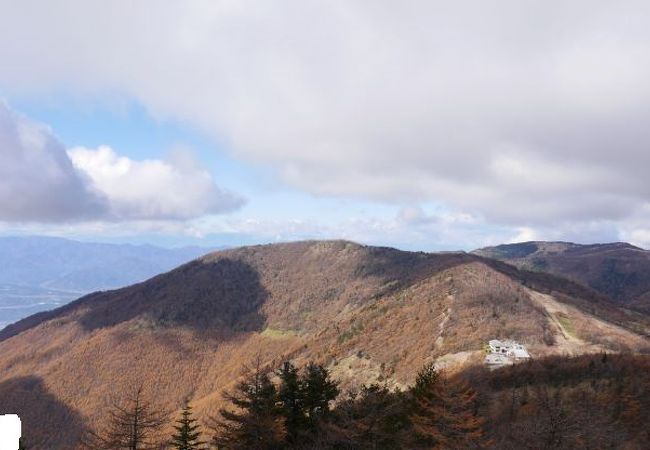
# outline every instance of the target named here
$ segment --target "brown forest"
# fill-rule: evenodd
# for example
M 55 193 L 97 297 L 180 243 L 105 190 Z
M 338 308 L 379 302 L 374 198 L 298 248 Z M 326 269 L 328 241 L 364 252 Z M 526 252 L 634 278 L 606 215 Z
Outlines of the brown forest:
M 587 287 L 548 274 L 523 271 L 507 264 L 464 253 L 426 254 L 363 246 L 341 240 L 257 246 L 214 253 L 137 285 L 113 291 L 92 294 L 52 312 L 35 315 L 0 331 L 0 411 L 20 413 L 32 448 L 71 450 L 88 430 L 101 430 L 111 406 L 130 396 L 134 387 L 142 386 L 149 401 L 166 414 L 166 423 L 171 423 L 189 399 L 196 419 L 205 424 L 229 403 L 222 393 L 236 390 L 242 366 L 259 357 L 263 366 L 275 367 L 287 360 L 302 368 L 312 361 L 327 371 L 341 393 L 331 408 L 344 416 L 365 407 L 345 396 L 356 391 L 359 399 L 376 391 L 368 402 L 390 401 L 396 389 L 407 393 L 423 367 L 433 364 L 444 373 L 441 384 L 482 363 L 485 343 L 491 339 L 515 339 L 525 344 L 537 361 L 553 356 L 650 352 L 650 321 L 646 315 L 623 309 Z M 473 368 L 473 375 L 467 379 L 487 442 L 516 447 L 518 430 L 532 427 L 523 420 L 526 414 L 537 415 L 534 399 L 546 394 L 522 387 L 497 389 L 487 382 L 492 375 Z M 491 435 L 496 411 L 486 405 L 501 405 L 507 396 L 517 412 L 509 444 Z M 580 384 L 563 391 L 562 405 L 572 405 L 587 387 Z M 555 385 L 546 382 L 548 398 L 556 401 Z M 593 382 L 600 388 L 613 379 L 604 376 Z M 426 414 L 418 425 L 409 426 L 426 427 Z M 375 386 L 374 391 L 361 390 L 363 386 Z
M 80 439 L 83 448 L 95 450 L 124 449 L 222 449 L 226 450 L 337 449 L 488 449 L 644 449 L 650 439 L 650 356 L 610 355 L 604 353 L 570 358 L 556 356 L 492 371 L 477 366 L 452 375 L 439 374 L 430 364 L 421 369 L 411 388 L 390 390 L 386 385 L 373 384 L 343 393 L 322 366 L 310 364 L 301 370 L 288 362 L 275 369 L 257 364 L 248 368 L 233 390 L 223 395 L 227 401 L 216 416 L 202 422 L 191 418 L 191 407 L 187 406 L 179 423 L 193 424 L 184 435 L 182 426 L 175 426 L 176 434 L 161 419 L 166 414 L 143 397 L 141 387 L 132 396 L 106 409 L 100 433 L 88 429 Z M 25 448 L 32 448 L 27 435 Z

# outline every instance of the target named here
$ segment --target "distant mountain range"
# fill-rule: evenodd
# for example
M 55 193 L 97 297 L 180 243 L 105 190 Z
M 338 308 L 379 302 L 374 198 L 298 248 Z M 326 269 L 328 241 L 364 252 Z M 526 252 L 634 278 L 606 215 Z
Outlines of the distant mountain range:
M 168 270 L 208 252 L 206 248 L 194 247 L 170 249 L 147 245 L 125 245 L 90 243 L 50 237 L 0 237 L 0 329 L 7 324 L 39 311 L 53 308 L 90 292 L 121 287 L 141 281 Z
M 18 412 L 30 437 L 44 449 L 74 449 L 80 433 L 104 420 L 107 400 L 141 384 L 167 409 L 174 412 L 189 398 L 199 419 L 215 414 L 222 400 L 221 391 L 233 387 L 243 365 L 259 357 L 261 364 L 276 364 L 288 358 L 301 365 L 312 359 L 328 368 L 343 390 L 373 381 L 393 387 L 411 384 L 417 371 L 428 361 L 450 370 L 483 362 L 485 344 L 491 339 L 513 339 L 525 344 L 533 357 L 615 351 L 650 352 L 650 316 L 618 308 L 608 297 L 578 283 L 546 273 L 523 271 L 509 264 L 468 253 L 433 254 L 359 245 L 344 241 L 311 241 L 239 248 L 212 253 L 134 286 L 91 294 L 55 310 L 28 317 L 0 331 L 0 410 Z
M 475 250 L 475 254 L 500 260 L 526 270 L 545 272 L 567 278 L 590 287 L 612 299 L 615 303 L 650 313 L 650 251 L 625 243 L 615 243 L 584 245 L 564 242 L 534 242 L 528 242 L 502 245 Z

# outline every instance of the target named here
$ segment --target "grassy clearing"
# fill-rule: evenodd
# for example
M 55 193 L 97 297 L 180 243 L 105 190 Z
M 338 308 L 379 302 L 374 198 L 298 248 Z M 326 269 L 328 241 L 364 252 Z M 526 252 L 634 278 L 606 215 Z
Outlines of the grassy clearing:
M 563 314 L 557 312 L 556 317 L 559 323 L 566 333 L 572 336 L 577 338 L 575 327 L 571 319 L 567 316 Z
M 283 338 L 287 337 L 298 336 L 299 334 L 297 330 L 289 329 L 285 330 L 268 327 L 262 331 L 261 336 L 272 338 Z

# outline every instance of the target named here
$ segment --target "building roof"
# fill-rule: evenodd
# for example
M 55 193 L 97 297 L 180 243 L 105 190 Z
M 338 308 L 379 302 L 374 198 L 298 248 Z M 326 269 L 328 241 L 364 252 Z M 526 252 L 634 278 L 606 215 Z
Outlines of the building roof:
M 526 349 L 521 346 L 519 348 L 515 348 L 511 350 L 512 355 L 516 358 L 530 358 L 530 356 Z
M 486 356 L 485 361 L 484 359 L 485 364 L 494 365 L 504 365 L 513 364 L 512 359 L 503 354 L 495 353 L 491 353 Z
M 525 346 L 513 340 L 502 340 L 494 339 L 489 341 L 489 345 L 494 355 L 495 354 L 501 354 L 505 357 L 510 357 L 519 359 L 526 358 L 530 358 L 530 355 L 527 350 Z

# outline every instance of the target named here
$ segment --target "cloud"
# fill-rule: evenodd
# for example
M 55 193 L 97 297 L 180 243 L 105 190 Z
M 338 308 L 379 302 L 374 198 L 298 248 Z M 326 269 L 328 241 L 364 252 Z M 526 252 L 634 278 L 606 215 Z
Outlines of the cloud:
M 55 221 L 88 219 L 102 215 L 106 208 L 107 200 L 99 191 L 95 190 L 89 180 L 73 166 L 63 146 L 46 127 L 35 123 L 11 111 L 5 103 L 0 100 L 0 220 L 9 221 Z
M 623 221 L 650 199 L 647 169 L 650 165 L 650 58 L 650 3 L 638 1 L 576 1 L 558 8 L 549 3 L 528 1 L 409 1 L 401 3 L 378 1 L 211 1 L 159 3 L 151 1 L 107 3 L 69 0 L 62 3 L 20 1 L 6 4 L 0 17 L 0 85 L 13 92 L 36 94 L 59 89 L 96 94 L 121 92 L 144 103 L 153 114 L 185 120 L 228 142 L 233 153 L 244 161 L 272 167 L 289 184 L 318 195 L 356 197 L 403 204 L 431 200 L 494 223 L 517 227 L 547 227 L 552 223 Z
M 511 243 L 542 240 L 571 242 L 583 244 L 615 242 L 621 240 L 622 233 L 619 226 L 614 221 L 598 220 L 600 221 L 559 223 L 554 226 L 532 228 L 524 227 L 520 228 L 517 234 L 506 241 Z
M 89 149 L 80 147 L 69 150 L 68 154 L 74 166 L 91 180 L 93 185 L 110 200 L 108 217 L 119 219 L 188 219 L 204 215 L 232 211 L 242 205 L 242 199 L 217 187 L 211 174 L 188 163 L 186 155 L 184 160 L 175 162 L 159 160 L 134 161 L 126 157 L 117 155 L 111 147 L 103 146 L 96 149 Z
M 210 173 L 198 167 L 188 150 L 177 150 L 171 154 L 169 160 L 152 160 L 136 161 L 119 155 L 112 149 L 105 146 L 94 149 L 79 147 L 67 151 L 49 129 L 11 111 L 6 103 L 0 102 L 0 221 L 27 222 L 50 222 L 104 220 L 116 221 L 139 220 L 185 220 L 209 214 L 224 213 L 238 208 L 244 202 L 241 198 L 218 187 Z
M 398 222 L 408 226 L 418 226 L 427 225 L 438 222 L 440 219 L 436 216 L 427 215 L 423 209 L 419 206 L 406 206 L 399 209 L 397 216 L 397 220 Z
M 623 224 L 619 224 L 620 231 L 619 240 L 626 241 L 643 248 L 650 249 L 650 202 L 648 202 L 638 211 L 630 219 L 626 220 Z
M 228 218 L 220 225 L 211 222 L 195 223 L 195 230 L 204 230 L 200 233 L 207 236 L 212 232 L 225 232 L 257 237 L 257 242 L 288 241 L 302 239 L 345 239 L 371 245 L 388 245 L 407 250 L 426 250 L 430 251 L 449 250 L 470 250 L 487 245 L 496 245 L 510 240 L 514 234 L 510 228 L 493 226 L 475 218 L 462 214 L 440 211 L 429 212 L 419 207 L 400 208 L 394 216 L 379 214 L 367 214 L 344 217 L 326 224 L 298 218 L 286 218 L 277 220 Z

